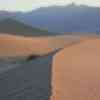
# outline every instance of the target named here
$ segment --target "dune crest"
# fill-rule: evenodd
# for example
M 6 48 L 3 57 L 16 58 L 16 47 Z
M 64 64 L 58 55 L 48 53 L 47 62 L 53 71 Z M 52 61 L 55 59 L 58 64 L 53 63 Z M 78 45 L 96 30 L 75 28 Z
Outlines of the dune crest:
M 72 46 L 67 47 L 55 55 L 53 62 L 53 77 L 52 82 L 53 90 L 53 94 L 51 98 L 53 98 L 50 100 L 100 100 L 100 64 L 100 38 L 89 38 L 84 41 Z

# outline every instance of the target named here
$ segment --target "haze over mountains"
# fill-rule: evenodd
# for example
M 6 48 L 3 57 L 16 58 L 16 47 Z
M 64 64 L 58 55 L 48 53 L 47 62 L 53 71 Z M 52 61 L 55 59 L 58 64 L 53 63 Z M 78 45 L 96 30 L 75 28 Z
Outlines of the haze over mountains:
M 100 16 L 100 8 L 98 7 L 89 7 L 84 5 L 80 5 L 80 6 L 73 4 L 71 4 L 67 6 L 57 6 L 45 7 L 41 8 L 28 12 L 13 12 L 1 11 L 0 14 L 0 19 L 9 18 L 7 17 L 12 18 L 25 23 L 26 24 L 34 26 L 32 27 L 37 27 L 45 29 L 47 29 L 52 32 L 60 32 L 58 33 L 63 32 L 61 33 L 66 32 L 77 32 L 98 33 L 100 32 L 100 24 L 99 20 Z

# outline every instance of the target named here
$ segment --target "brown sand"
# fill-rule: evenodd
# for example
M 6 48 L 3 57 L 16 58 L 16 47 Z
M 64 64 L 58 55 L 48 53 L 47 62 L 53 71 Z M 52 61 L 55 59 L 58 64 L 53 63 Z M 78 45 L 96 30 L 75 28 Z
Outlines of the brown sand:
M 34 54 L 37 55 L 35 54 L 42 55 L 47 54 L 55 50 L 55 49 L 62 48 L 66 45 L 69 44 L 69 43 L 77 40 L 76 38 L 64 36 L 46 37 L 26 37 L 16 36 L 4 34 L 2 34 L 4 33 L 0 34 L 0 57 L 11 56 L 25 56 L 33 54 L 34 56 Z
M 53 94 L 51 98 L 51 100 L 100 100 L 100 38 L 89 38 L 91 39 L 86 39 L 86 40 L 81 42 L 81 40 L 79 44 L 78 44 L 71 46 L 67 47 L 63 50 L 58 53 L 54 58 L 53 65 L 53 75 L 52 82 L 53 90 Z

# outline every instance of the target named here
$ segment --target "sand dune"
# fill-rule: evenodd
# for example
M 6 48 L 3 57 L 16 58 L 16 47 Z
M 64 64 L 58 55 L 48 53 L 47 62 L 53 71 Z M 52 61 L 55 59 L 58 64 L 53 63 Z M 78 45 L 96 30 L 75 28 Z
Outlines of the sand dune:
M 53 66 L 52 84 L 53 88 L 53 94 L 51 98 L 51 100 L 100 100 L 100 38 L 88 38 L 83 41 L 79 41 L 81 42 L 72 46 L 67 47 L 61 51 L 54 57 Z
M 33 78 L 33 82 L 35 78 L 36 80 L 35 76 L 39 76 L 38 75 L 38 73 L 36 73 L 37 75 L 34 75 L 33 71 L 37 71 L 33 68 L 35 67 L 36 69 L 38 65 L 39 67 L 37 70 L 40 74 L 40 70 L 39 72 L 38 69 L 42 68 L 43 73 L 41 75 L 39 74 L 42 77 L 45 68 L 47 68 L 47 64 L 48 66 L 48 68 L 45 74 L 48 74 L 49 68 L 51 68 L 51 65 L 52 65 L 52 93 L 51 100 L 99 100 L 100 98 L 99 94 L 100 90 L 100 80 L 99 76 L 100 70 L 100 60 L 99 62 L 100 56 L 100 38 L 94 37 L 96 38 L 91 37 L 85 38 L 82 36 L 81 38 L 77 36 L 64 36 L 36 37 L 25 37 L 9 35 L 0 34 L 0 57 L 7 57 L 21 56 L 38 55 L 44 55 L 50 53 L 55 50 L 59 48 L 65 48 L 59 52 L 54 56 L 53 60 L 53 64 L 52 64 L 51 64 L 52 60 L 52 57 L 48 58 L 48 56 L 43 58 L 39 58 L 40 60 L 33 61 L 32 65 L 29 71 L 29 72 L 27 72 L 28 68 L 27 66 L 31 66 L 29 65 L 24 65 L 23 68 L 25 67 L 26 72 L 27 73 L 23 73 L 23 81 L 24 83 L 24 77 L 26 78 L 28 77 L 24 75 L 28 75 L 31 70 L 32 70 L 32 73 L 30 73 L 34 76 L 29 76 L 28 78 Z M 16 74 L 17 72 L 19 72 L 22 67 L 18 67 L 20 69 L 18 70 L 16 70 L 17 68 L 17 66 L 14 70 L 15 70 L 15 74 L 13 73 L 15 76 L 16 78 Z M 50 72 L 47 78 L 46 76 L 45 82 L 46 82 L 45 85 L 48 81 L 48 77 L 50 77 L 51 79 L 51 73 Z M 44 81 L 42 79 L 41 77 L 41 82 L 40 81 L 40 76 L 39 78 L 39 83 L 40 83 Z M 12 71 L 13 69 L 12 69 L 7 72 L 8 73 L 9 71 L 9 75 L 11 74 L 10 71 Z M 22 74 L 18 74 L 18 76 L 22 75 Z M 49 86 L 51 80 L 49 80 Z M 9 77 L 14 76 L 12 75 L 8 77 L 11 78 Z M 22 83 L 19 84 L 22 86 Z M 6 80 L 10 82 L 12 81 Z M 41 94 L 40 90 L 39 93 Z M 45 75 L 44 74 L 43 79 Z M 20 77 L 17 78 L 20 79 Z M 31 82 L 32 81 L 28 82 L 31 83 Z M 16 86 L 15 84 L 14 88 Z M 43 66 L 42 64 L 43 62 Z M 43 68 L 44 66 L 44 70 Z
M 26 37 L 16 36 L 4 34 L 2 34 L 4 33 L 0 34 L 0 57 L 11 56 L 25 56 L 33 54 L 38 55 L 36 54 L 41 55 L 47 54 L 55 50 L 55 49 L 62 48 L 68 44 L 77 40 L 77 37 L 69 36 L 57 36 L 53 37 L 55 36 L 51 37 L 53 36 L 49 37 Z
M 50 55 L 43 56 L 33 60 L 24 62 L 25 63 L 19 63 L 17 60 L 16 63 L 4 63 L 0 61 L 0 100 L 49 100 L 49 98 L 51 94 L 51 73 L 52 69 L 51 64 L 52 66 L 52 60 L 53 54 L 48 54 Z

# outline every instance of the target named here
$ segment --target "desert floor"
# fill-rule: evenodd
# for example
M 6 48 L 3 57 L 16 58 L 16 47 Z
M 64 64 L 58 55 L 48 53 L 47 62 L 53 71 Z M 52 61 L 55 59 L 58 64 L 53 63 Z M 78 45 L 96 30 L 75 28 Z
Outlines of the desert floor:
M 43 57 L 40 57 L 40 58 L 31 62 L 26 62 L 13 69 L 10 69 L 7 73 L 3 73 L 0 77 L 3 79 L 1 79 L 1 83 L 0 85 L 2 89 L 1 89 L 5 94 L 6 89 L 5 92 L 2 87 L 6 87 L 7 90 L 9 92 L 8 90 L 11 89 L 12 93 L 16 92 L 17 91 L 12 91 L 16 86 L 16 82 L 12 85 L 11 86 L 13 80 L 18 81 L 18 92 L 22 93 L 23 96 L 27 95 L 29 99 L 24 99 L 29 100 L 30 96 L 29 97 L 28 93 L 33 93 L 35 86 L 37 91 L 39 92 L 35 94 L 41 93 L 35 98 L 38 98 L 45 97 L 48 90 L 48 85 L 46 84 L 52 84 L 52 94 L 50 98 L 52 100 L 100 100 L 100 71 L 100 38 L 95 36 L 90 37 L 78 36 L 65 36 L 35 37 L 23 37 L 8 35 L 0 34 L 0 57 L 13 57 L 20 56 L 39 55 L 47 55 Z M 51 57 L 51 55 L 49 56 L 46 54 L 48 54 L 60 48 L 61 48 L 61 50 Z M 9 99 L 7 100 L 16 100 L 14 99 L 9 97 Z M 30 85 L 32 85 L 32 90 L 30 90 Z M 7 87 L 6 86 L 9 82 L 9 87 Z M 45 91 L 43 93 L 43 95 L 41 91 Z M 25 94 L 23 94 L 24 90 Z M 33 94 L 30 95 L 33 96 Z
M 53 57 L 58 51 L 66 46 L 72 45 L 77 43 L 80 41 L 80 37 L 72 36 L 63 36 L 37 37 L 26 37 L 16 36 L 4 34 L 0 34 L 0 100 L 42 100 L 49 100 L 49 98 L 52 94 L 51 95 L 52 87 L 51 89 L 52 73 L 52 65 Z M 29 57 L 31 55 L 42 55 L 35 59 L 28 60 L 24 56 L 28 56 Z M 14 59 L 14 57 L 16 58 L 18 59 Z M 24 58 L 26 59 L 24 60 L 23 60 Z M 11 60 L 10 58 L 11 56 Z
M 21 56 L 36 55 L 44 55 L 50 53 L 55 50 L 61 48 L 65 47 L 67 45 L 76 41 L 79 41 L 76 39 L 79 39 L 79 37 L 67 36 L 57 36 L 53 37 L 55 36 L 41 37 L 26 37 L 16 36 L 4 34 L 2 34 L 4 33 L 0 34 L 0 57 L 13 56 Z
M 78 43 L 74 45 L 70 46 L 66 46 L 65 49 L 62 50 L 54 56 L 53 62 L 52 73 L 53 71 L 52 80 L 53 94 L 51 98 L 51 100 L 100 100 L 100 38 L 94 37 L 95 38 L 91 37 L 93 38 L 86 38 L 81 41 Z

